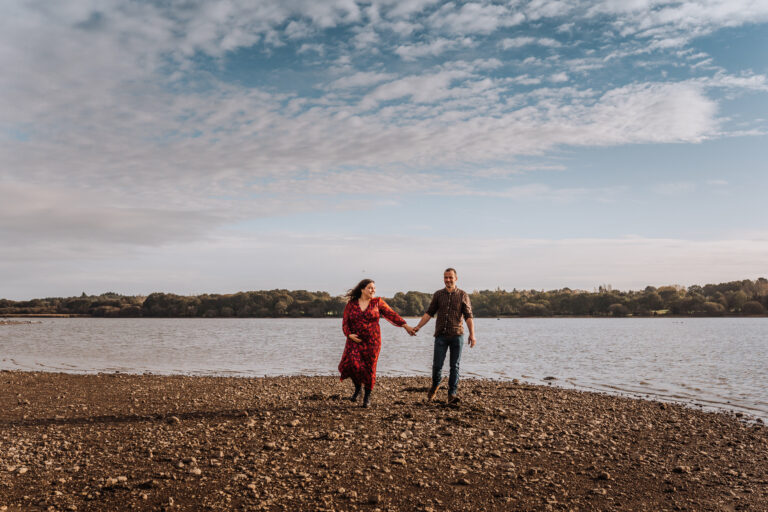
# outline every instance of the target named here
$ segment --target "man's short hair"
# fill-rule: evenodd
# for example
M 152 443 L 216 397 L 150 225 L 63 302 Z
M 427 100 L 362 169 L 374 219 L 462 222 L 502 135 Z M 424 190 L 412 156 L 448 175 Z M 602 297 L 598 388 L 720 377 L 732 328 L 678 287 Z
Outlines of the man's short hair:
M 453 274 L 457 277 L 458 275 L 455 269 L 451 267 L 448 267 L 450 268 L 445 269 L 444 273 L 449 272 L 449 271 L 455 273 Z

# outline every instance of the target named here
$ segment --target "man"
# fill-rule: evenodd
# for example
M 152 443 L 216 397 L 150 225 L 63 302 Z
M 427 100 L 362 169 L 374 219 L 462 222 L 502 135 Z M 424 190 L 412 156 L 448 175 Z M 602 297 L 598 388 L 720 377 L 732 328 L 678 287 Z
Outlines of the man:
M 413 330 L 417 332 L 437 313 L 433 358 L 432 377 L 432 385 L 428 393 L 427 401 L 433 400 L 442 380 L 442 370 L 447 352 L 450 351 L 450 371 L 448 385 L 448 402 L 453 403 L 458 401 L 459 366 L 464 336 L 462 317 L 466 322 L 469 332 L 468 345 L 473 348 L 476 342 L 471 305 L 468 294 L 456 286 L 457 276 L 456 269 L 449 268 L 444 271 L 444 278 L 445 288 L 435 292 L 427 311 Z

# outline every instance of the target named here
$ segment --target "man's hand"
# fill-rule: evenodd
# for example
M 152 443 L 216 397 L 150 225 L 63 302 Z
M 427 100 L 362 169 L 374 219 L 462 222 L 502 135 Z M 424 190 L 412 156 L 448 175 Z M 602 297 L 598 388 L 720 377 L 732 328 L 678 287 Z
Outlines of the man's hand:
M 416 334 L 416 330 L 408 325 L 407 324 L 403 326 L 410 336 L 415 336 Z
M 356 343 L 360 343 L 362 342 L 361 338 L 358 335 L 354 334 L 350 334 L 349 337 L 352 341 Z
M 468 345 L 472 348 L 474 347 L 476 343 L 476 339 L 474 334 L 470 334 L 468 338 Z

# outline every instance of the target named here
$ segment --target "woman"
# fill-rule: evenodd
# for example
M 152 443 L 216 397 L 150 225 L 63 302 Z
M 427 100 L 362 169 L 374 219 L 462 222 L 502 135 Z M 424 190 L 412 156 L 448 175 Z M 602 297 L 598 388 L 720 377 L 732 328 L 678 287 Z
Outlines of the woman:
M 357 286 L 347 293 L 349 300 L 344 310 L 342 328 L 346 338 L 346 344 L 339 367 L 342 381 L 350 377 L 356 387 L 350 401 L 355 402 L 360 394 L 361 386 L 365 388 L 362 407 L 368 407 L 372 390 L 375 384 L 377 361 L 381 346 L 381 336 L 379 320 L 382 316 L 395 325 L 403 327 L 412 337 L 416 332 L 393 310 L 380 298 L 375 296 L 375 283 L 370 279 L 363 279 Z

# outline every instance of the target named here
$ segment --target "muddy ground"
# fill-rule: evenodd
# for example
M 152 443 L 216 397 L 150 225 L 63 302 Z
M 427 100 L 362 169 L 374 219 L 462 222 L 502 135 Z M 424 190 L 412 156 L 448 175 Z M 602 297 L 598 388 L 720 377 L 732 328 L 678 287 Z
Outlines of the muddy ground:
M 435 402 L 425 402 L 428 378 L 380 378 L 369 410 L 346 401 L 352 384 L 327 377 L 236 378 L 132 375 L 81 375 L 0 371 L 0 511 L 43 510 L 109 511 L 116 510 L 325 510 L 396 511 L 560 510 L 703 511 L 768 510 L 768 428 L 729 414 L 704 412 L 682 406 L 513 382 L 462 380 L 459 404 L 447 405 L 444 388 Z

